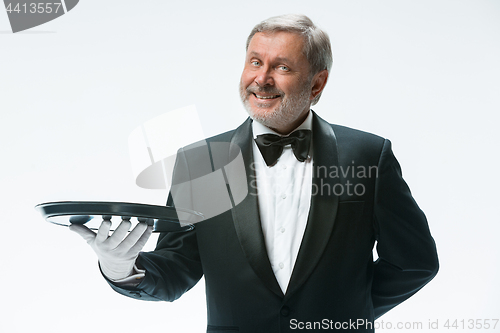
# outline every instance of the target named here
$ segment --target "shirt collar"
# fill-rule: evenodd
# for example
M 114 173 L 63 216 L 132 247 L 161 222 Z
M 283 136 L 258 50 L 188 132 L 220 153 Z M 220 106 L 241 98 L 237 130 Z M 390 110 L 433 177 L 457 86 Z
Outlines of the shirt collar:
M 252 124 L 252 128 L 254 140 L 258 135 L 267 134 L 273 134 L 281 136 L 284 136 L 269 128 L 262 124 L 257 121 L 253 121 Z M 304 122 L 291 132 L 292 133 L 300 129 L 305 130 L 312 130 L 312 121 L 313 115 L 312 117 L 313 112 L 309 111 L 308 115 Z

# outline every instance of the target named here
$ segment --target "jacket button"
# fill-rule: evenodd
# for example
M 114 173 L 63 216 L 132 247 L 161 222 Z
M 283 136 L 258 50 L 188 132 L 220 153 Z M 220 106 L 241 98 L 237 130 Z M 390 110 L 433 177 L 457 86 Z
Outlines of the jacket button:
M 286 306 L 284 306 L 281 310 L 280 312 L 282 316 L 287 317 L 289 315 L 290 311 L 290 309 Z

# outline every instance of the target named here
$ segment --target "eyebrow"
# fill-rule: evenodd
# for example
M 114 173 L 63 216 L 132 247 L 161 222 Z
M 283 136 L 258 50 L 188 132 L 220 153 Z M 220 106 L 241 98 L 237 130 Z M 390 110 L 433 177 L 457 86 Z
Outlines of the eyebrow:
M 277 62 L 290 63 L 290 60 L 288 58 L 284 57 L 278 57 L 275 59 Z M 257 52 L 253 51 L 251 51 L 250 54 L 251 56 L 255 56 L 259 58 L 262 56 Z

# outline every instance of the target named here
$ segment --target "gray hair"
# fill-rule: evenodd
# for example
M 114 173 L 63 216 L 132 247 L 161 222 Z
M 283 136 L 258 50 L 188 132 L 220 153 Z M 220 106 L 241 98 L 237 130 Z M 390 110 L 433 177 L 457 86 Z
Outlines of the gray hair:
M 321 71 L 326 69 L 329 73 L 333 63 L 333 59 L 330 41 L 327 33 L 319 28 L 305 15 L 289 14 L 287 15 L 275 16 L 261 22 L 254 27 L 247 39 L 246 46 L 247 51 L 251 40 L 256 33 L 261 32 L 273 33 L 280 31 L 296 33 L 304 37 L 304 53 L 310 65 L 310 78 Z M 312 100 L 312 105 L 316 104 L 319 100 L 321 93 Z

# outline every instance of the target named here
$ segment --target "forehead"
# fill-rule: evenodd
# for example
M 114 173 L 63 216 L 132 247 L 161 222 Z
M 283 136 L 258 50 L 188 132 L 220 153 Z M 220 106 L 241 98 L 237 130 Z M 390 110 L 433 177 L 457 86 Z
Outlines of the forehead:
M 252 38 L 249 44 L 247 52 L 247 56 L 257 56 L 279 58 L 284 58 L 297 61 L 307 61 L 304 54 L 304 38 L 300 35 L 296 33 L 279 31 L 277 32 L 257 32 Z

